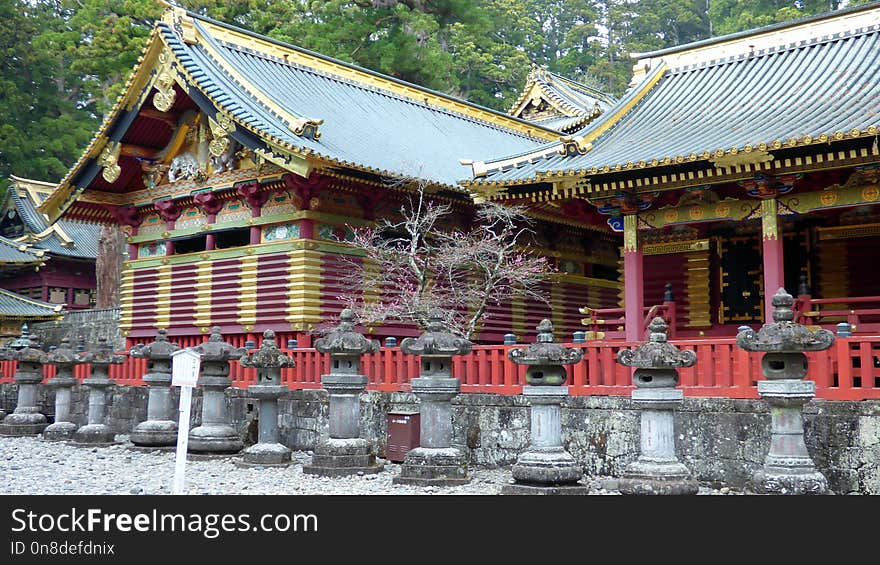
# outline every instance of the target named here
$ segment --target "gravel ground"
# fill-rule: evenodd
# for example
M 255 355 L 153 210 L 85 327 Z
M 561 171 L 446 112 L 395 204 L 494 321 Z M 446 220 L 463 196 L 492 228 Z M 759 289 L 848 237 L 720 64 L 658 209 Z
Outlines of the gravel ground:
M 174 451 L 144 451 L 131 449 L 127 436 L 119 435 L 119 445 L 100 447 L 80 447 L 65 443 L 50 442 L 34 437 L 0 437 L 0 494 L 170 494 L 175 461 Z M 509 469 L 469 468 L 470 484 L 452 487 L 423 487 L 392 484 L 392 478 L 400 473 L 400 464 L 385 462 L 385 470 L 379 474 L 341 478 L 326 478 L 303 474 L 302 465 L 310 461 L 310 452 L 294 451 L 294 464 L 286 468 L 238 468 L 231 459 L 188 460 L 186 470 L 186 489 L 188 494 L 242 494 L 371 495 L 427 495 L 440 494 L 463 495 L 499 495 L 502 486 L 512 481 Z M 592 495 L 619 495 L 613 478 L 585 478 Z M 699 495 L 744 494 L 727 488 L 717 489 L 701 487 Z

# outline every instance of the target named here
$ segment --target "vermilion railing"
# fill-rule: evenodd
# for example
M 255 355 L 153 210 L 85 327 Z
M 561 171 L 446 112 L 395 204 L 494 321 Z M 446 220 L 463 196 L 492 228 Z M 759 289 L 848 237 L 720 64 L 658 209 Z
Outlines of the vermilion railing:
M 582 324 L 587 327 L 588 339 L 625 339 L 625 308 L 596 308 L 584 307 L 579 309 L 580 313 L 588 316 L 582 319 Z M 676 301 L 664 301 L 663 303 L 650 306 L 643 306 L 644 317 L 643 322 L 643 328 L 646 328 L 652 319 L 657 316 L 661 317 L 669 327 L 669 338 L 675 338 L 677 325 Z
M 737 347 L 733 337 L 708 340 L 672 340 L 681 348 L 695 350 L 698 362 L 695 366 L 680 370 L 680 382 L 686 396 L 741 398 L 758 398 L 756 381 L 761 380 L 760 353 L 749 353 Z M 807 377 L 816 382 L 817 397 L 830 400 L 851 400 L 880 399 L 880 336 L 858 336 L 836 339 L 833 346 L 825 351 L 808 353 L 809 365 Z M 526 368 L 515 364 L 507 358 L 507 350 L 524 344 L 512 345 L 475 345 L 472 354 L 454 357 L 453 374 L 462 379 L 462 393 L 521 394 Z M 634 345 L 621 341 L 594 341 L 581 344 L 565 344 L 584 349 L 584 360 L 568 368 L 570 395 L 629 395 L 632 390 L 630 369 L 615 362 L 617 351 Z M 362 372 L 369 377 L 368 389 L 383 391 L 410 391 L 409 381 L 419 374 L 419 358 L 403 354 L 396 346 L 362 357 Z M 282 370 L 282 382 L 292 389 L 320 389 L 320 376 L 330 372 L 330 357 L 309 347 L 284 351 L 295 359 L 296 367 Z M 146 371 L 146 360 L 128 357 L 124 364 L 110 367 L 110 375 L 118 384 L 139 386 Z M 255 382 L 255 370 L 242 368 L 238 362 L 231 362 L 231 375 L 234 387 L 243 388 Z M 15 361 L 2 361 L 0 382 L 13 382 Z M 182 346 L 192 346 L 204 340 L 200 335 L 192 339 L 177 339 Z M 88 376 L 89 366 L 77 366 L 75 374 L 80 380 Z M 44 371 L 45 380 L 54 376 L 55 367 L 47 366 Z M 243 345 L 246 337 L 232 336 L 230 343 Z
M 793 308 L 796 316 L 795 321 L 807 325 L 818 325 L 833 328 L 838 322 L 846 322 L 851 325 L 853 333 L 868 333 L 873 334 L 880 331 L 880 296 L 818 298 L 814 298 L 809 295 L 798 295 Z

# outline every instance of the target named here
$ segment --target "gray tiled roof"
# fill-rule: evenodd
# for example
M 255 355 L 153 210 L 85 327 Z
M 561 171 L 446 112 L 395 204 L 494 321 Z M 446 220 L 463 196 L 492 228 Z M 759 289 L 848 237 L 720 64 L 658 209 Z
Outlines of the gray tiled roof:
M 90 259 L 96 259 L 98 252 L 98 238 L 101 229 L 99 225 L 62 219 L 56 221 L 55 225 L 59 226 L 72 240 L 74 245 L 70 247 L 64 245 L 58 234 L 52 231 L 40 239 L 29 243 L 32 247 L 44 249 L 51 254 L 75 258 Z M 26 233 L 35 235 L 45 231 L 50 226 L 45 217 L 35 209 L 43 201 L 35 202 L 28 196 L 22 196 L 13 183 L 7 191 L 25 225 Z M 35 190 L 36 197 L 41 198 L 42 194 Z
M 518 132 L 466 115 L 302 65 L 220 41 L 212 36 L 210 28 L 195 18 L 195 24 L 206 45 L 184 43 L 167 24 L 159 24 L 160 31 L 179 60 L 201 89 L 237 120 L 264 134 L 274 137 L 303 151 L 347 165 L 383 174 L 421 178 L 454 187 L 465 169 L 458 163 L 461 158 L 486 158 L 503 153 L 514 153 L 538 147 L 541 142 Z M 259 100 L 254 94 L 271 100 L 273 105 L 293 117 L 322 120 L 319 140 L 296 135 L 282 116 Z M 259 92 L 255 93 L 238 83 L 225 68 L 231 68 L 245 77 Z
M 54 317 L 58 315 L 60 310 L 60 305 L 52 304 L 22 296 L 10 291 L 0 288 L 0 316 L 7 317 L 24 317 L 28 318 L 37 317 Z
M 704 158 L 705 152 L 753 147 L 809 136 L 815 141 L 824 134 L 830 140 L 846 136 L 853 130 L 863 131 L 880 123 L 880 30 L 875 26 L 816 40 L 665 71 L 657 84 L 621 117 L 614 114 L 633 102 L 639 87 L 634 88 L 600 118 L 574 135 L 587 135 L 598 128 L 607 127 L 593 142 L 592 148 L 584 154 L 565 156 L 558 154 L 561 143 L 551 143 L 536 151 L 513 154 L 485 162 L 489 174 L 471 182 L 516 183 L 530 182 L 545 173 L 560 171 L 593 171 L 659 160 L 695 155 Z M 607 120 L 618 119 L 608 127 Z
M 34 207 L 42 202 L 33 203 L 29 198 L 21 196 L 13 184 L 9 188 L 8 192 L 19 215 L 25 223 L 26 231 L 33 233 L 37 233 L 41 232 L 47 228 L 48 224 L 44 217 Z
M 41 262 L 43 259 L 39 257 L 33 250 L 21 251 L 22 244 L 0 236 L 0 263 L 19 263 L 24 264 Z
M 535 79 L 547 94 L 568 107 L 577 109 L 585 114 L 589 114 L 597 104 L 601 111 L 605 111 L 615 102 L 614 98 L 594 88 L 548 71 L 534 73 Z

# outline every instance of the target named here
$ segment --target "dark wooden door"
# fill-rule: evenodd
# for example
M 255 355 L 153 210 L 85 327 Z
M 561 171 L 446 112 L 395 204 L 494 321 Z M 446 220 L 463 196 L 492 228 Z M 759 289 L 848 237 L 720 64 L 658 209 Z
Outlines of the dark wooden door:
M 742 323 L 763 322 L 763 292 L 762 259 L 758 236 L 738 237 L 719 238 L 718 245 L 720 274 L 719 278 L 721 286 L 720 292 L 719 323 L 737 322 Z

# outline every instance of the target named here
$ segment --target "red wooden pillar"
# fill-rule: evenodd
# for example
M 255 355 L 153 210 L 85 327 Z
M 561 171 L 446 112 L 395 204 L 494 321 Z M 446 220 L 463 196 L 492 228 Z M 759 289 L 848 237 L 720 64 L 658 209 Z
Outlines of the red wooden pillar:
M 215 250 L 215 233 L 209 231 L 206 235 L 205 248 L 206 251 Z M 207 224 L 210 225 L 214 224 L 216 221 L 216 213 L 207 213 Z
M 769 198 L 762 201 L 762 244 L 763 266 L 764 300 L 764 311 L 765 323 L 773 323 L 773 313 L 772 298 L 778 289 L 784 287 L 784 271 L 783 240 L 778 229 L 777 202 L 775 198 Z
M 623 248 L 624 262 L 624 291 L 625 313 L 625 336 L 628 341 L 641 341 L 644 330 L 643 319 L 644 315 L 643 282 L 643 253 L 640 247 L 638 237 L 638 215 L 633 214 L 624 216 L 624 244 Z
M 128 258 L 130 261 L 138 258 L 139 245 L 133 243 L 129 243 L 127 247 L 128 249 Z M 138 231 L 138 226 L 132 226 L 131 237 L 137 235 Z
M 310 219 L 304 219 L 299 223 L 300 230 L 299 237 L 305 239 L 315 239 L 314 228 L 314 220 Z
M 261 226 L 250 226 L 250 244 L 253 245 L 259 244 L 261 239 Z M 254 206 L 252 209 L 252 218 L 256 218 L 260 217 L 261 213 L 261 206 Z

